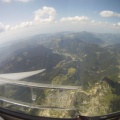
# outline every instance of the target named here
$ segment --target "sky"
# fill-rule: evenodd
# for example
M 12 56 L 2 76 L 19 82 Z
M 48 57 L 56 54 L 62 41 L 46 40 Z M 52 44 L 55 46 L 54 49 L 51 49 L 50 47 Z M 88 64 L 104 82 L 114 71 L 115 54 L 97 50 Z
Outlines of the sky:
M 48 33 L 52 33 L 64 31 L 72 31 L 76 32 L 85 31 L 91 32 L 108 33 L 120 33 L 120 0 L 0 0 L 0 42 L 3 41 L 15 39 L 19 39 L 37 34 Z

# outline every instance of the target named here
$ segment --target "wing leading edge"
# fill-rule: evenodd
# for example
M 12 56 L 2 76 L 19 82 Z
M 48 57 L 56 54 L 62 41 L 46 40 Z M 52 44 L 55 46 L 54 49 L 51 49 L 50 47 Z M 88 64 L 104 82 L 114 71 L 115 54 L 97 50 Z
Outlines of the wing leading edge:
M 30 71 L 26 72 L 12 73 L 4 74 L 0 74 L 1 79 L 2 78 L 14 80 L 19 80 L 32 76 L 43 72 L 44 71 L 46 70 L 44 69 L 40 69 L 42 70 Z

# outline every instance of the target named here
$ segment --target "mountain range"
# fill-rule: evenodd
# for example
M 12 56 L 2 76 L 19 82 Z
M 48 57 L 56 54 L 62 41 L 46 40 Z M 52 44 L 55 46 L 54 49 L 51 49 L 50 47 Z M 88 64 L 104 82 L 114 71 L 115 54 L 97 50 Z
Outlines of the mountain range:
M 46 105 L 44 106 L 60 107 L 64 107 L 68 108 L 70 107 L 74 107 L 77 109 L 74 111 L 64 111 L 63 113 L 58 111 L 42 110 L 44 111 L 36 110 L 27 110 L 26 109 L 27 113 L 43 116 L 62 117 L 74 117 L 77 112 L 84 115 L 101 115 L 110 113 L 115 112 L 120 110 L 120 96 L 119 92 L 120 80 L 120 35 L 116 34 L 100 33 L 90 33 L 85 31 L 83 32 L 63 32 L 51 34 L 42 34 L 38 35 L 18 41 L 11 42 L 0 49 L 0 73 L 22 72 L 41 69 L 46 69 L 45 73 L 38 75 L 36 75 L 24 80 L 29 81 L 40 83 L 46 83 L 56 85 L 66 85 L 81 86 L 83 89 L 76 91 L 61 91 L 57 92 L 57 90 L 52 90 L 52 94 L 49 89 L 44 90 L 38 90 L 37 88 L 34 90 L 37 97 L 35 104 Z M 26 102 L 33 102 L 30 100 L 31 96 L 28 94 L 30 90 L 26 88 L 22 88 L 8 85 L 9 91 L 8 96 L 18 100 L 19 99 Z M 50 95 L 64 95 L 64 103 L 59 98 L 53 99 L 58 103 L 54 104 L 51 104 L 49 96 Z M 25 94 L 30 99 L 24 99 Z M 15 109 L 19 109 L 15 107 L 9 106 Z M 73 99 L 76 98 L 77 100 Z

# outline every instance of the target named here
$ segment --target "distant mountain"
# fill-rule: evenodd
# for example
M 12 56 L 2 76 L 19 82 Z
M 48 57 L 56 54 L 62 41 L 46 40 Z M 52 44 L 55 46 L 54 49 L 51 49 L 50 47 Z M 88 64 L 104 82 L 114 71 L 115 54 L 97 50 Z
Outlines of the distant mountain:
M 87 32 L 83 31 L 85 32 L 75 33 L 75 37 L 80 39 L 85 42 L 91 44 L 103 44 L 105 42 L 100 38 L 96 37 L 93 33 Z
M 42 69 L 44 68 L 48 70 L 52 69 L 56 64 L 62 60 L 62 56 L 58 55 L 59 54 L 54 53 L 48 48 L 47 48 L 42 45 L 32 44 L 32 45 L 26 42 L 20 42 L 18 43 L 13 44 L 10 46 L 6 47 L 2 49 L 1 48 L 0 54 L 1 58 L 2 58 L 0 62 L 0 72 L 3 73 L 20 72 L 29 71 L 33 70 Z
M 120 35 L 118 34 L 104 33 L 98 33 L 96 34 L 95 35 L 95 36 L 105 42 L 107 46 L 108 45 L 116 44 L 120 43 Z
M 88 84 L 88 78 L 90 83 L 94 83 L 95 81 L 99 81 L 104 76 L 108 76 L 112 74 L 118 74 L 119 68 L 116 66 L 120 65 L 118 61 L 119 57 L 118 53 L 119 45 L 114 45 L 103 47 L 103 45 L 107 43 L 105 42 L 99 38 L 97 38 L 94 34 L 86 32 L 61 32 L 62 33 L 36 35 L 30 38 L 9 44 L 6 46 L 0 49 L 0 57 L 1 55 L 0 64 L 0 71 L 1 73 L 14 72 L 19 72 L 24 71 L 35 70 L 45 68 L 49 71 L 47 75 L 45 75 L 43 79 L 46 79 L 46 76 L 48 81 L 54 81 L 54 83 L 59 84 L 76 84 L 77 80 L 77 84 L 82 82 L 86 87 Z M 66 78 L 66 82 L 58 82 L 56 83 L 57 80 L 53 80 L 55 76 L 62 74 L 67 75 L 69 70 L 73 70 L 78 71 L 78 67 L 79 69 L 80 74 L 79 75 L 77 71 L 72 75 L 73 77 L 72 78 L 68 76 Z M 64 79 L 60 77 L 59 79 Z

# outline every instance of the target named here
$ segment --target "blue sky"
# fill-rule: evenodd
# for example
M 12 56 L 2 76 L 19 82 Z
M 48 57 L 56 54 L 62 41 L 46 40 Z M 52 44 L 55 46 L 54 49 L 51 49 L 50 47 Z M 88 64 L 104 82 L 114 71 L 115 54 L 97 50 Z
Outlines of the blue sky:
M 24 34 L 21 36 L 24 36 L 25 31 L 28 35 L 41 33 L 46 32 L 48 33 L 52 31 L 53 32 L 66 31 L 64 30 L 75 31 L 79 31 L 100 32 L 104 32 L 119 33 L 120 31 L 120 9 L 119 4 L 120 6 L 120 0 L 0 0 L 0 37 L 6 36 L 7 34 L 11 35 L 15 33 L 19 35 Z

